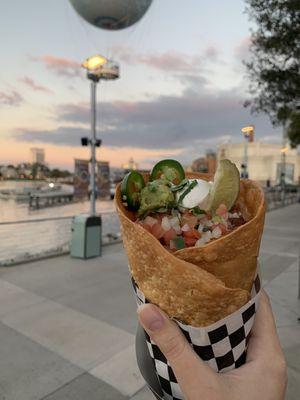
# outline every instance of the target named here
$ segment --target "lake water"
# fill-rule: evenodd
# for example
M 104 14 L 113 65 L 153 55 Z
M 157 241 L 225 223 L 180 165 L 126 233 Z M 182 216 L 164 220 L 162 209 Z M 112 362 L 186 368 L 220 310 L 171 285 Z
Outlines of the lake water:
M 30 210 L 27 203 L 21 202 L 17 202 L 13 199 L 4 200 L 0 198 L 0 223 L 10 222 L 14 221 L 16 223 L 0 225 L 0 265 L 4 265 L 18 261 L 29 259 L 47 254 L 51 254 L 63 252 L 68 250 L 70 238 L 72 217 L 82 213 L 88 213 L 91 205 L 88 201 L 80 202 L 36 210 Z M 120 228 L 118 219 L 114 209 L 113 201 L 109 200 L 98 200 L 96 203 L 97 212 L 102 215 L 102 221 L 103 237 L 104 241 L 108 241 L 110 236 L 119 235 Z M 23 187 L 25 183 L 15 182 L 0 182 L 0 189 L 19 189 Z M 24 223 L 18 223 L 16 222 L 26 220 L 33 221 L 41 219 L 53 218 L 56 217 L 70 217 L 62 220 Z

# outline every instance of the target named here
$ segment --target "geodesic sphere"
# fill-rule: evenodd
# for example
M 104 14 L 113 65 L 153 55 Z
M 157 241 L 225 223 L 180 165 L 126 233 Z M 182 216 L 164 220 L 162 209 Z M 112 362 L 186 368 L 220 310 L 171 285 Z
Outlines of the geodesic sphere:
M 100 28 L 110 30 L 118 30 L 126 28 L 132 25 L 141 19 L 149 7 L 153 0 L 70 0 L 71 4 L 79 15 L 88 22 L 93 25 Z

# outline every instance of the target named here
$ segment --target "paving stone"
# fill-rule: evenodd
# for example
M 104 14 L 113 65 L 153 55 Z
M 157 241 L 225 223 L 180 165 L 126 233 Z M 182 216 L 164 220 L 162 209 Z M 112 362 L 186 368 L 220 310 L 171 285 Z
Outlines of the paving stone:
M 288 348 L 297 346 L 300 347 L 300 322 L 298 325 L 294 326 L 288 326 L 278 327 L 277 330 L 281 345 L 284 349 L 288 349 Z
M 300 386 L 300 373 L 290 368 L 288 368 L 288 381 L 287 390 L 285 398 L 285 400 L 299 400 Z
M 0 322 L 0 399 L 11 400 L 38 400 L 80 375 L 84 372 L 84 371 L 66 360 L 6 326 Z
M 300 347 L 299 342 L 297 345 L 293 346 L 289 346 L 285 348 L 284 349 L 284 353 L 287 361 L 288 367 L 292 368 L 295 371 L 299 374 L 299 379 L 300 377 Z M 299 335 L 300 333 L 300 327 L 299 329 Z
M 135 351 L 135 346 L 131 346 L 115 355 L 110 359 L 91 370 L 89 372 L 96 377 L 115 387 L 117 389 L 124 395 L 131 396 L 140 390 L 145 384 L 145 382 L 139 371 L 136 360 Z
M 67 359 L 73 363 L 87 370 L 110 358 L 114 355 L 130 345 L 134 343 L 134 336 L 118 328 L 112 326 L 54 302 L 47 300 L 10 315 L 3 318 L 3 322 L 7 325 Z
M 69 255 L 42 260 L 13 267 L 9 267 L 0 268 L 0 278 L 43 297 L 50 299 L 54 299 L 67 293 L 80 290 L 83 287 L 94 285 L 98 282 L 104 282 L 108 283 L 110 279 L 110 274 L 114 272 L 128 278 L 127 260 L 120 245 L 103 247 L 103 256 L 86 260 L 71 258 Z
M 265 286 L 265 289 L 271 298 L 275 300 L 275 302 L 279 304 L 300 316 L 300 299 L 298 299 L 298 262 L 291 265 L 286 271 L 278 276 Z
M 154 396 L 147 386 L 145 386 L 142 390 L 137 393 L 132 397 L 131 396 L 130 400 L 155 400 L 155 398 Z
M 125 265 L 126 271 L 126 275 L 106 271 L 107 277 L 93 285 L 87 287 L 83 287 L 79 290 L 70 292 L 63 296 L 58 297 L 54 300 L 95 318 L 127 331 L 132 334 L 135 334 L 137 326 L 136 307 L 136 303 L 133 292 L 132 286 L 127 268 Z
M 271 299 L 272 308 L 276 323 L 276 325 L 279 329 L 279 327 L 290 326 L 297 326 L 299 325 L 297 313 L 294 312 L 278 303 L 273 299 Z
M 268 282 L 273 280 L 275 277 L 279 275 L 291 266 L 295 261 L 295 257 L 282 256 L 276 255 L 272 255 L 265 259 L 266 260 L 261 260 L 260 265 L 261 277 L 262 275 L 263 280 Z
M 68 384 L 49 395 L 43 398 L 42 400 L 84 400 L 82 399 L 91 400 L 126 400 L 126 397 L 110 386 L 104 382 L 87 373 L 80 376 L 72 381 Z
M 6 281 L 0 280 L 0 318 L 7 314 L 13 313 L 21 309 L 23 309 L 31 305 L 39 303 L 45 301 L 45 298 L 42 297 L 35 294 L 22 289 L 21 288 Z

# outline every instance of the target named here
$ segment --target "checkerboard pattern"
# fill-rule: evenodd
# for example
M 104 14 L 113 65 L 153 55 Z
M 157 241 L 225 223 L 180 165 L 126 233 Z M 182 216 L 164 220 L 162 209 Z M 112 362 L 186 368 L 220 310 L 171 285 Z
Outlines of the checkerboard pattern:
M 246 351 L 249 334 L 252 328 L 260 294 L 260 282 L 259 275 L 257 275 L 252 288 L 251 300 L 240 309 L 229 316 L 207 327 L 201 328 L 196 328 L 176 321 L 186 338 L 200 358 L 206 362 L 211 368 L 217 372 L 225 372 L 237 368 L 245 363 L 246 359 Z M 150 355 L 153 360 L 158 378 L 164 394 L 164 400 L 178 400 L 184 399 L 174 374 L 167 360 L 161 352 L 158 347 L 145 331 L 147 344 Z M 132 281 L 138 305 L 149 303 L 143 294 L 132 279 Z

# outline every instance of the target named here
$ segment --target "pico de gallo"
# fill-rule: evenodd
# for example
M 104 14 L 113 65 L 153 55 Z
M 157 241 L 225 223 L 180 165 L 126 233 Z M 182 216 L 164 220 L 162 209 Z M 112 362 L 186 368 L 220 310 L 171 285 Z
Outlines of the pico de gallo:
M 239 175 L 236 166 L 228 160 L 221 162 L 216 172 L 214 182 L 209 182 L 199 179 L 186 179 L 183 167 L 177 160 L 162 160 L 154 166 L 150 175 L 149 182 L 145 183 L 143 176 L 136 171 L 129 172 L 122 181 L 121 188 L 122 201 L 125 207 L 136 212 L 136 222 L 158 239 L 169 250 L 174 251 L 189 247 L 202 247 L 211 241 L 220 238 L 246 222 L 241 212 L 235 203 L 239 189 Z

